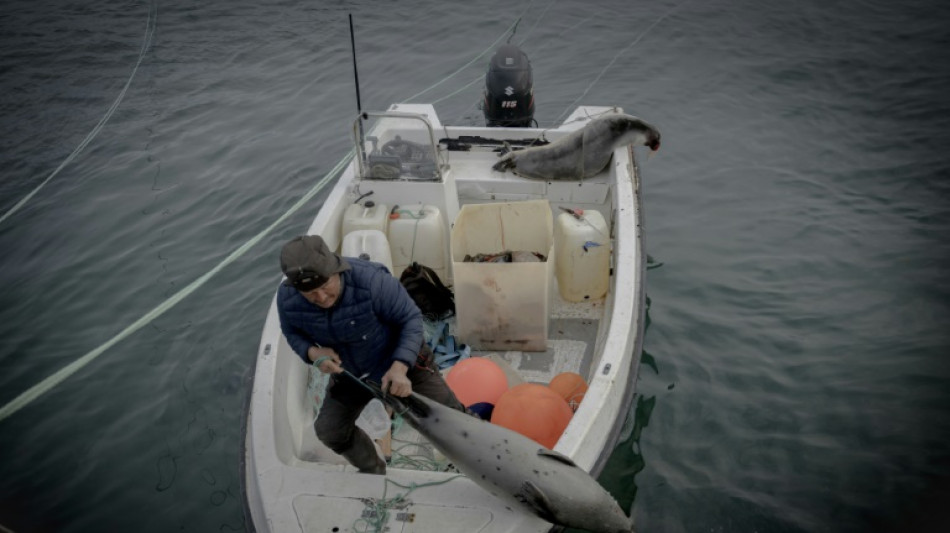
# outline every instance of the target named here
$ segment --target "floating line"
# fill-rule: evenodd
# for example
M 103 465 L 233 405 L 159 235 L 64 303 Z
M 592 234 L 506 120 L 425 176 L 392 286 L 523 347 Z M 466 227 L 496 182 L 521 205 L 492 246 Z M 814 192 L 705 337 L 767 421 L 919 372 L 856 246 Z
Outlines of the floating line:
M 519 46 L 523 45 L 531 34 L 536 28 L 540 22 L 544 17 L 550 9 L 558 0 L 551 0 L 537 18 L 535 21 L 518 44 Z
M 673 7 L 658 19 L 645 30 L 634 40 L 618 52 L 587 87 L 555 120 L 556 124 L 579 102 L 600 79 L 606 72 L 616 61 L 619 57 L 625 53 L 636 44 L 650 31 L 661 22 L 682 6 L 690 1 L 687 0 Z
M 483 79 L 484 75 L 480 75 L 473 79 L 472 81 L 453 92 L 433 101 L 432 104 L 435 104 L 447 99 L 467 89 L 479 81 Z
M 517 26 L 525 12 L 531 7 L 532 0 L 518 18 L 488 47 L 467 63 L 441 80 L 420 92 L 406 99 L 405 102 L 410 102 L 414 99 L 427 93 L 455 76 L 473 64 L 487 53 L 493 50 L 498 43 Z
M 0 224 L 22 207 L 85 148 L 97 135 L 111 117 L 123 99 L 149 47 L 154 31 L 154 27 L 151 6 L 149 10 L 143 43 L 136 63 L 125 85 L 107 112 L 92 130 L 77 147 L 47 178 L 0 217 Z
M 108 341 L 62 368 L 36 385 L 24 392 L 0 409 L 0 421 L 4 420 L 90 363 L 112 346 L 126 338 L 163 314 L 203 285 L 225 267 L 243 255 L 291 215 L 297 211 L 311 199 L 345 167 L 347 162 L 355 154 L 352 150 L 286 212 L 262 231 L 253 237 L 232 253 L 216 266 L 127 327 Z

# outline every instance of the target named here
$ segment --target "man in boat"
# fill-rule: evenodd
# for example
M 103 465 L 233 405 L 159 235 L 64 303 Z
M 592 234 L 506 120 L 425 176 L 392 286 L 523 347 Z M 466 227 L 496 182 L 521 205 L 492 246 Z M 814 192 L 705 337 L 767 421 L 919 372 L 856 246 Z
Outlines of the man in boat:
M 455 409 L 466 411 L 434 367 L 432 351 L 424 341 L 422 314 L 403 286 L 380 264 L 353 258 L 344 258 L 330 251 L 320 235 L 297 236 L 283 246 L 280 257 L 281 268 L 286 278 L 277 293 L 277 305 L 281 328 L 289 344 L 306 364 L 315 364 L 321 372 L 331 374 L 328 392 L 314 425 L 317 437 L 331 449 L 342 456 L 364 473 L 385 474 L 385 462 L 380 458 L 370 437 L 354 424 L 364 407 L 373 396 L 361 385 L 340 375 L 344 369 L 352 374 L 378 383 L 391 394 L 401 397 L 409 396 L 414 391 Z

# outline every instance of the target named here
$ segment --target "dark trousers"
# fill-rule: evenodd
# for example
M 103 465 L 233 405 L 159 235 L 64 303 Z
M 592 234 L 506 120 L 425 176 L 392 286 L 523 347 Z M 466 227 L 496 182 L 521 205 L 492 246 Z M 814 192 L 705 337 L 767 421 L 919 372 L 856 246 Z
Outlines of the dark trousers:
M 314 425 L 317 437 L 333 451 L 342 455 L 362 472 L 381 474 L 385 473 L 385 463 L 379 458 L 372 441 L 368 435 L 354 424 L 364 407 L 373 397 L 366 389 L 344 377 L 333 376 L 329 390 Z M 465 408 L 459 401 L 438 372 L 434 368 L 432 352 L 424 343 L 416 365 L 407 372 L 414 392 L 450 407 L 464 412 Z

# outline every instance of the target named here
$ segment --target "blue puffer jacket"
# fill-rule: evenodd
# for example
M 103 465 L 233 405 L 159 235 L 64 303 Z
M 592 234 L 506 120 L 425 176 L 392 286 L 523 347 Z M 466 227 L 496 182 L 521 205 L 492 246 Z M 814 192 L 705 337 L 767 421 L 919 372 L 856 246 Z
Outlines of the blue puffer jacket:
M 344 368 L 359 377 L 366 373 L 378 383 L 394 361 L 401 361 L 410 368 L 414 366 L 424 338 L 421 312 L 398 280 L 379 264 L 352 258 L 345 258 L 352 268 L 342 273 L 342 294 L 332 308 L 324 309 L 310 303 L 295 288 L 281 284 L 278 290 L 277 303 L 281 328 L 291 347 L 308 365 L 307 349 L 314 345 L 332 348 L 340 355 Z

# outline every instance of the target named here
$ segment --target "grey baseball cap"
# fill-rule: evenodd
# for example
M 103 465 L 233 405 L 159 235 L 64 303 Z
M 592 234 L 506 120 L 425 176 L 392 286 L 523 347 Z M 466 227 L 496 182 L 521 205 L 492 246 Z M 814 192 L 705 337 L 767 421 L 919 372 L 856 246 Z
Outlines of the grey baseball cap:
M 331 275 L 350 269 L 350 265 L 341 257 L 330 250 L 322 238 L 317 235 L 306 235 L 296 237 L 287 242 L 281 250 L 280 259 L 281 269 L 287 278 L 284 283 L 303 291 L 310 291 L 323 285 Z

